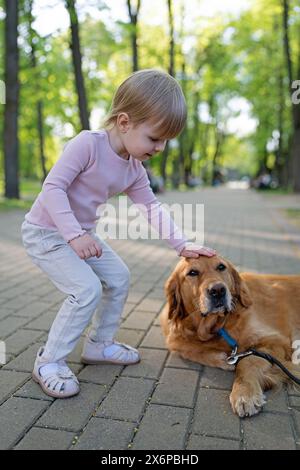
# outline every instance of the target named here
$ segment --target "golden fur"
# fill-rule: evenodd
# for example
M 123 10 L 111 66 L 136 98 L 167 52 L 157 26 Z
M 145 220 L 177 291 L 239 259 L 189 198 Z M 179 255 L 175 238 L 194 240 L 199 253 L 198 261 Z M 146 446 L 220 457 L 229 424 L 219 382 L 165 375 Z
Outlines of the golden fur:
M 219 256 L 207 257 L 201 256 L 197 259 L 184 258 L 180 261 L 166 283 L 165 288 L 168 301 L 161 315 L 161 323 L 169 351 L 177 351 L 182 357 L 205 365 L 229 370 L 234 368 L 227 364 L 226 358 L 231 352 L 231 348 L 223 339 L 216 335 L 216 331 L 222 327 L 239 343 L 239 352 L 252 348 L 271 354 L 279 360 L 293 373 L 299 376 L 300 367 L 292 363 L 292 342 L 300 338 L 300 275 L 271 275 L 248 273 L 239 274 L 229 261 Z M 236 373 L 230 400 L 233 411 L 242 417 L 258 413 L 265 402 L 263 392 L 279 384 L 288 379 L 279 369 L 260 357 L 250 356 L 239 361 L 236 367 Z

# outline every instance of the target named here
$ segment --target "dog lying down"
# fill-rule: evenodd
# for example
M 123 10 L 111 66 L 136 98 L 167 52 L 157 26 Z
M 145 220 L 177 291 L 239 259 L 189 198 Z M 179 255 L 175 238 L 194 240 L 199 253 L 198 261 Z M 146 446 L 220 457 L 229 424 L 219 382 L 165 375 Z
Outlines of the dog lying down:
M 232 349 L 223 338 L 216 333 L 222 327 L 238 344 L 238 352 L 243 352 L 251 348 L 271 354 L 295 375 L 300 377 L 300 367 L 292 362 L 293 351 L 292 346 L 293 341 L 300 340 L 300 275 L 284 275 L 244 273 L 240 274 L 228 260 L 216 255 L 210 258 L 202 256 L 196 259 L 185 258 L 180 261 L 166 283 L 165 287 L 167 302 L 161 315 L 161 323 L 169 351 L 176 351 L 184 358 L 209 366 L 233 371 L 234 366 L 228 364 L 227 359 Z M 259 412 L 265 402 L 264 391 L 289 380 L 287 376 L 276 366 L 259 357 L 248 356 L 237 362 L 235 378 L 230 396 L 230 400 L 233 411 L 241 417 L 251 416 Z

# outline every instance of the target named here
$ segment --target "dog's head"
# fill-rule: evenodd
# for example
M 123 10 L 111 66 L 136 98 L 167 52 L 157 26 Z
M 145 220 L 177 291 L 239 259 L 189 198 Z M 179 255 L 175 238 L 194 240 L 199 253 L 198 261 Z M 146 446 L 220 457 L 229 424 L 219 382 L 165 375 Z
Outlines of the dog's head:
M 165 288 L 168 301 L 169 311 L 169 319 L 178 324 L 181 320 L 190 315 L 197 319 L 199 316 L 199 325 L 198 335 L 204 340 L 209 339 L 213 336 L 212 331 L 223 326 L 227 314 L 234 311 L 239 304 L 246 308 L 252 303 L 248 289 L 235 268 L 230 262 L 219 256 L 207 257 L 201 255 L 198 259 L 188 258 L 184 258 L 179 262 L 174 271 L 166 283 Z

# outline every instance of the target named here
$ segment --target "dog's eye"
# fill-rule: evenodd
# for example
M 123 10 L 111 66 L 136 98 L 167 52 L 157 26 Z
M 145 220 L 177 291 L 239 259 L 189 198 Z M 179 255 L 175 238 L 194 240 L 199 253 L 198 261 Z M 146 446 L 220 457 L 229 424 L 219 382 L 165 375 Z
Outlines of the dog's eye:
M 221 263 L 221 264 L 218 265 L 217 270 L 222 271 L 226 270 L 226 266 L 225 265 Z
M 191 270 L 186 274 L 189 276 L 197 276 L 199 275 L 199 271 L 195 270 Z

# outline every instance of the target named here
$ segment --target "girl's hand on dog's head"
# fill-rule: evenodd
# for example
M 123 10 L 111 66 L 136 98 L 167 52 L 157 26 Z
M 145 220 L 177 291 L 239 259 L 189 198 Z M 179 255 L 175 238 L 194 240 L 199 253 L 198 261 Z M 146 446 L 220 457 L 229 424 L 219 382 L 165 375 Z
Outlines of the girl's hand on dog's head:
M 211 257 L 215 255 L 216 255 L 216 250 L 213 249 L 208 247 L 202 246 L 192 243 L 186 245 L 183 249 L 180 254 L 180 256 L 188 258 L 197 258 L 202 255 L 203 256 Z

